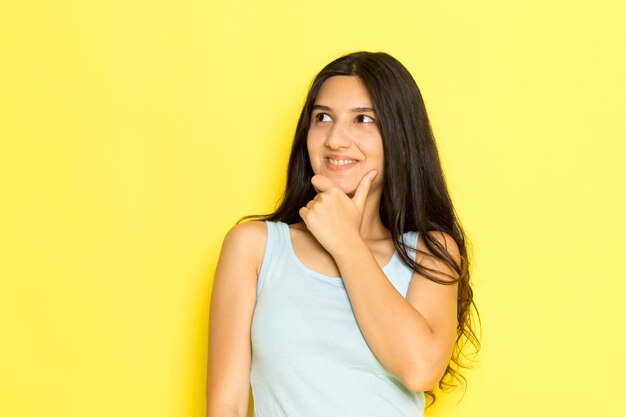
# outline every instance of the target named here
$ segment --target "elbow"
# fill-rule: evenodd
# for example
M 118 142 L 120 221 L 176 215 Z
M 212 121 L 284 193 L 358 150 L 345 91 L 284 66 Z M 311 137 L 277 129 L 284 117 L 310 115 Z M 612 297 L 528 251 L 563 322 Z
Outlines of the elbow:
M 413 392 L 422 392 L 429 391 L 435 388 L 443 376 L 443 372 L 441 371 L 440 367 L 432 365 L 421 365 L 423 366 L 407 367 L 404 373 L 398 377 L 408 389 Z
M 433 390 L 439 381 L 439 379 L 434 378 L 415 378 L 410 380 L 403 380 L 404 385 L 412 392 L 424 392 Z

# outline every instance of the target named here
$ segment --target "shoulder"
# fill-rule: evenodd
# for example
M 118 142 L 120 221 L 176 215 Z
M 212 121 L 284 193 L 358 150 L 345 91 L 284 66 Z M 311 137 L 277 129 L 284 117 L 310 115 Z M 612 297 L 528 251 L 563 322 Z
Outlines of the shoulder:
M 416 262 L 423 266 L 445 274 L 453 274 L 452 270 L 445 262 L 441 260 L 439 256 L 435 256 L 430 249 L 429 250 L 424 241 L 425 237 L 420 233 L 418 237 L 416 256 Z M 458 245 L 452 236 L 446 232 L 433 230 L 428 232 L 428 236 L 439 244 L 445 249 L 458 266 L 460 264 L 461 258 L 460 250 Z
M 225 240 L 245 243 L 246 242 L 252 242 L 260 240 L 266 240 L 267 236 L 267 225 L 262 221 L 248 221 L 246 222 L 240 223 L 232 227 L 227 234 Z
M 448 251 L 448 252 L 454 259 L 460 258 L 460 251 L 458 246 L 456 242 L 452 236 L 445 232 L 441 231 L 429 231 L 428 235 L 435 240 Z M 418 240 L 418 250 L 424 251 L 430 254 L 431 253 L 426 246 L 424 242 L 424 237 L 420 233 Z
M 239 256 L 244 257 L 252 262 L 259 267 L 262 261 L 268 234 L 267 225 L 262 221 L 248 221 L 236 225 L 229 230 L 224 240 L 222 251 L 231 256 Z

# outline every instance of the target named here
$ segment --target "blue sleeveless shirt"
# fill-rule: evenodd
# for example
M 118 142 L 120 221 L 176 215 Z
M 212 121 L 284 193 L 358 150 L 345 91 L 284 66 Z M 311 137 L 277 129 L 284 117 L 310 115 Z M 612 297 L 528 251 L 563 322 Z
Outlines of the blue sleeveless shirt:
M 342 279 L 321 274 L 306 267 L 295 254 L 291 241 L 288 225 L 282 222 L 267 222 L 268 236 L 264 257 L 258 278 L 256 303 L 251 328 L 252 358 L 250 377 L 253 395 L 255 417 L 423 417 L 425 401 L 424 393 L 412 392 L 380 363 L 368 346 L 359 328 Z M 405 298 L 413 272 L 394 251 L 393 258 L 381 269 L 393 285 Z M 417 232 L 404 233 L 403 238 L 410 248 L 416 248 Z

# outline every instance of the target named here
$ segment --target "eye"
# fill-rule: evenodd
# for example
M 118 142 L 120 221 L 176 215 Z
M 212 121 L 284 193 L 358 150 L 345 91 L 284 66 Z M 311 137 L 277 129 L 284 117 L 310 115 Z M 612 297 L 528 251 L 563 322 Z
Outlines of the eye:
M 357 122 L 360 123 L 373 123 L 374 121 L 375 120 L 371 117 L 366 115 L 358 115 L 356 119 Z
M 331 121 L 331 119 L 329 115 L 325 113 L 319 113 L 314 116 L 316 121 L 321 122 L 326 122 Z

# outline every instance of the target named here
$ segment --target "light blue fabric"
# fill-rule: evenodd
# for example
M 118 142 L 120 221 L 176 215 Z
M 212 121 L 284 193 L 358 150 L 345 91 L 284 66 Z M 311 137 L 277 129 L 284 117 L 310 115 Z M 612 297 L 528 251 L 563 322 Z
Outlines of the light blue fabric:
M 267 222 L 268 238 L 264 257 L 258 278 L 257 301 L 252 322 L 252 363 L 250 377 L 253 392 L 255 417 L 422 417 L 425 401 L 424 394 L 412 392 L 380 363 L 369 348 L 360 331 L 342 280 L 321 274 L 306 267 L 296 256 L 291 243 L 288 225 L 281 222 Z M 382 270 L 397 290 L 405 297 L 413 271 L 395 254 Z M 416 247 L 417 233 L 409 232 L 404 235 L 405 242 L 412 248 Z

